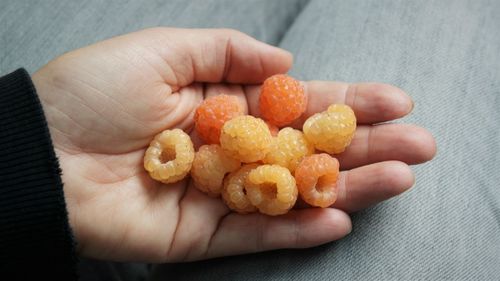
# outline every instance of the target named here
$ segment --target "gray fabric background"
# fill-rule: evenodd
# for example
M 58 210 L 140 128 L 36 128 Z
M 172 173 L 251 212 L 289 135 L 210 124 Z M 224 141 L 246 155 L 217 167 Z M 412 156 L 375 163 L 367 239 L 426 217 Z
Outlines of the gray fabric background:
M 278 44 L 288 27 L 307 2 L 302 0 L 253 0 L 249 1 L 239 0 L 208 0 L 149 0 L 145 1 L 139 0 L 88 0 L 84 1 L 70 0 L 66 1 L 54 0 L 0 0 L 0 73 L 6 73 L 20 67 L 26 68 L 30 73 L 36 70 L 53 58 L 65 52 L 78 48 L 118 35 L 154 26 L 197 27 L 227 27 L 237 29 L 269 43 Z
M 409 93 L 415 101 L 415 111 L 402 121 L 425 126 L 436 136 L 439 154 L 432 162 L 416 167 L 417 183 L 408 193 L 353 215 L 354 230 L 347 238 L 324 246 L 303 250 L 285 250 L 192 263 L 155 266 L 152 271 L 151 280 L 453 280 L 500 280 L 500 7 L 500 1 L 286 1 L 88 1 L 46 1 L 42 3 L 0 0 L 0 73 L 4 74 L 22 65 L 32 72 L 58 54 L 114 35 L 154 25 L 201 27 L 223 26 L 237 28 L 265 41 L 282 46 L 295 54 L 295 64 L 291 74 L 303 79 L 322 79 L 352 81 L 379 81 L 397 85 Z M 146 271 L 123 271 L 123 265 L 119 265 L 120 269 L 106 278 L 132 278 Z M 145 269 L 136 264 L 133 269 Z M 83 267 L 92 267 L 92 262 Z

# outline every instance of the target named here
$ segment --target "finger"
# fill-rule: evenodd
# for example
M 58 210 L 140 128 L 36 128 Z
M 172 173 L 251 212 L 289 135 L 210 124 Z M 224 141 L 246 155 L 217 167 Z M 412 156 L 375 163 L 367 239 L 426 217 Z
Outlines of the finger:
M 348 215 L 340 210 L 332 209 L 325 209 L 313 208 L 315 209 L 292 210 L 286 215 L 273 217 L 260 214 L 240 215 L 232 213 L 223 220 L 212 239 L 207 252 L 207 257 L 212 257 L 257 252 L 275 249 L 286 248 L 303 248 L 315 246 L 339 239 L 350 233 L 352 227 L 350 219 Z
M 341 168 L 344 170 L 378 162 L 390 160 L 396 160 L 404 162 L 408 164 L 419 164 L 431 160 L 434 156 L 436 152 L 436 144 L 432 135 L 425 129 L 414 125 L 402 124 L 381 124 L 373 126 L 359 126 L 351 143 L 347 148 L 345 152 L 335 156 L 339 160 Z
M 348 212 L 354 212 L 376 204 L 399 194 L 409 189 L 414 183 L 414 176 L 409 166 L 404 163 L 397 161 L 388 161 L 365 166 L 348 171 L 341 172 L 338 182 L 337 189 L 338 194 L 337 201 L 331 207 L 340 209 Z
M 303 82 L 308 98 L 308 105 L 306 111 L 297 121 L 292 124 L 293 127 L 300 128 L 306 119 L 318 112 L 326 110 L 328 106 L 334 103 L 346 104 L 350 106 L 355 113 L 358 123 L 365 124 L 370 124 L 388 121 L 403 117 L 409 113 L 413 107 L 413 103 L 410 97 L 400 89 L 391 85 L 376 83 L 359 83 L 353 84 L 338 82 L 318 81 Z M 256 86 L 249 86 L 244 89 L 246 89 L 250 112 L 258 116 L 260 115 L 258 105 L 260 87 Z
M 156 42 L 164 43 L 164 50 L 161 55 L 168 63 L 177 78 L 176 84 L 181 87 L 189 84 L 194 81 L 201 82 L 219 82 L 224 81 L 232 83 L 259 83 L 272 74 L 287 72 L 292 63 L 292 54 L 282 49 L 266 44 L 238 31 L 229 29 L 182 29 L 159 28 L 145 31 L 153 33 L 151 37 L 164 39 Z

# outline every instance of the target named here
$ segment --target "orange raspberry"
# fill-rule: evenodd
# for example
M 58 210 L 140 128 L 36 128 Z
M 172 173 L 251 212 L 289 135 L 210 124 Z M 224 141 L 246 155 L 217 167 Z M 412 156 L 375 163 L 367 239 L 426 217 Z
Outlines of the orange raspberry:
M 300 82 L 289 76 L 283 74 L 279 74 L 267 78 L 262 85 L 259 100 L 259 106 L 262 116 L 271 123 L 278 126 L 288 125 L 301 116 L 306 109 L 307 105 L 307 97 L 303 87 Z
M 279 131 L 277 137 L 273 138 L 273 141 L 271 149 L 264 159 L 263 162 L 267 164 L 276 164 L 289 169 L 292 173 L 304 156 L 311 155 L 314 151 L 314 146 L 307 141 L 301 131 L 288 127 Z
M 241 161 L 241 162 L 250 163 L 262 160 L 269 151 L 271 146 L 272 137 L 268 127 L 264 121 L 249 115 L 236 117 L 226 122 L 222 129 L 220 140 L 222 148 L 228 155 Z
M 184 178 L 189 173 L 194 157 L 194 149 L 193 144 L 190 138 L 186 133 L 179 129 L 175 129 L 171 130 L 166 130 L 154 137 L 145 153 L 144 160 L 144 166 L 152 178 L 163 183 L 171 183 L 176 182 Z
M 337 181 L 339 173 L 339 164 L 338 160 L 325 153 L 308 156 L 303 159 L 295 171 L 295 177 L 301 198 L 310 205 L 325 208 L 333 204 L 337 198 Z
M 259 165 L 257 164 L 246 164 L 238 170 L 227 175 L 224 181 L 224 185 L 221 194 L 224 201 L 229 208 L 237 212 L 242 214 L 254 212 L 257 210 L 255 206 L 253 206 L 247 197 L 246 192 L 244 187 L 246 179 L 249 173 Z
M 209 144 L 219 144 L 219 141 L 221 129 L 225 122 L 244 113 L 244 109 L 235 96 L 226 95 L 222 94 L 208 98 L 197 108 L 194 117 L 195 129 L 202 140 Z
M 348 105 L 334 104 L 329 107 L 327 111 L 315 114 L 307 119 L 303 126 L 303 131 L 307 140 L 314 144 L 315 148 L 332 154 L 337 154 L 343 152 L 350 143 L 354 135 L 356 127 L 356 118 L 354 113 Z
M 245 184 L 245 189 L 247 193 L 247 197 L 253 205 L 257 207 L 260 212 L 266 214 L 275 216 L 287 213 L 294 205 L 297 199 L 298 192 L 295 180 L 288 169 L 277 165 L 262 165 L 252 170 L 248 175 Z
M 196 153 L 194 159 L 192 166 L 191 173 L 195 186 L 200 190 L 212 196 L 218 196 L 221 192 L 224 176 L 228 173 L 235 171 L 240 167 L 240 162 L 237 160 L 226 155 L 225 154 L 219 145 L 214 144 L 210 145 L 202 145 Z

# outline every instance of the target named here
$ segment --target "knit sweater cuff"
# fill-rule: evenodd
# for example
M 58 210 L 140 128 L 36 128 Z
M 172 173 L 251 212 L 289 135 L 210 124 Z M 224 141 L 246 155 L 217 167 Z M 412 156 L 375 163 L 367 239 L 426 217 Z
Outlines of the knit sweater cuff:
M 15 273 L 15 278 L 5 280 L 41 280 L 48 276 L 50 280 L 76 280 L 76 259 L 74 242 L 69 225 L 59 167 L 41 105 L 28 73 L 23 68 L 0 78 L 0 272 L 0 276 L 5 277 Z

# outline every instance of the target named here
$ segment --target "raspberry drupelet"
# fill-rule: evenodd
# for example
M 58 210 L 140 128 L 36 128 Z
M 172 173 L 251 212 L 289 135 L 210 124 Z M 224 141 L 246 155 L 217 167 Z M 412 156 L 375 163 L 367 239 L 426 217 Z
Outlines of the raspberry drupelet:
M 300 196 L 307 203 L 313 206 L 326 208 L 334 203 L 337 198 L 337 181 L 339 174 L 339 164 L 338 160 L 325 153 L 308 156 L 303 159 L 295 171 L 295 177 Z
M 331 154 L 337 154 L 343 152 L 350 143 L 354 135 L 356 128 L 356 118 L 352 109 L 348 105 L 332 104 L 327 111 L 319 113 L 313 115 L 307 119 L 303 126 L 303 131 L 307 140 L 314 144 L 316 149 L 327 152 Z
M 220 195 L 223 183 L 224 176 L 228 173 L 235 171 L 240 167 L 241 163 L 237 160 L 226 155 L 219 145 L 213 144 L 211 145 L 202 145 L 196 153 L 194 159 L 191 170 L 191 175 L 193 179 L 195 187 L 213 197 Z
M 244 115 L 233 118 L 225 123 L 222 129 L 220 140 L 221 146 L 228 155 L 245 163 L 250 163 L 262 160 L 269 151 L 271 147 L 272 137 L 269 129 L 265 122 L 262 120 L 249 115 Z
M 197 108 L 194 116 L 195 130 L 203 141 L 208 144 L 219 144 L 219 141 L 221 129 L 225 122 L 233 118 L 244 114 L 244 109 L 235 96 L 227 95 L 222 94 L 208 98 Z
M 306 109 L 307 105 L 307 96 L 301 83 L 290 76 L 283 74 L 278 74 L 267 78 L 262 85 L 259 100 L 259 109 L 264 119 L 277 126 L 281 127 L 289 124 L 301 116 Z
M 194 157 L 194 149 L 193 144 L 189 136 L 183 131 L 179 129 L 175 129 L 171 130 L 166 130 L 154 137 L 145 153 L 144 160 L 144 166 L 152 178 L 163 183 L 171 183 L 179 181 L 185 177 L 189 173 Z
M 284 214 L 288 212 L 294 205 L 297 199 L 298 192 L 295 180 L 288 169 L 277 165 L 261 165 L 250 172 L 247 177 L 245 184 L 245 188 L 247 195 L 247 197 L 253 205 L 257 207 L 260 212 L 272 216 Z
M 251 213 L 257 211 L 257 209 L 250 201 L 247 197 L 245 189 L 245 182 L 249 173 L 259 165 L 254 163 L 244 165 L 238 170 L 227 175 L 224 181 L 224 185 L 221 194 L 224 201 L 228 207 L 232 210 L 242 214 Z
M 293 174 L 293 172 L 303 157 L 310 155 L 314 153 L 314 146 L 306 140 L 302 132 L 289 127 L 280 130 L 276 138 L 274 137 L 271 149 L 264 159 L 263 162 L 267 164 L 276 164 L 289 169 Z

